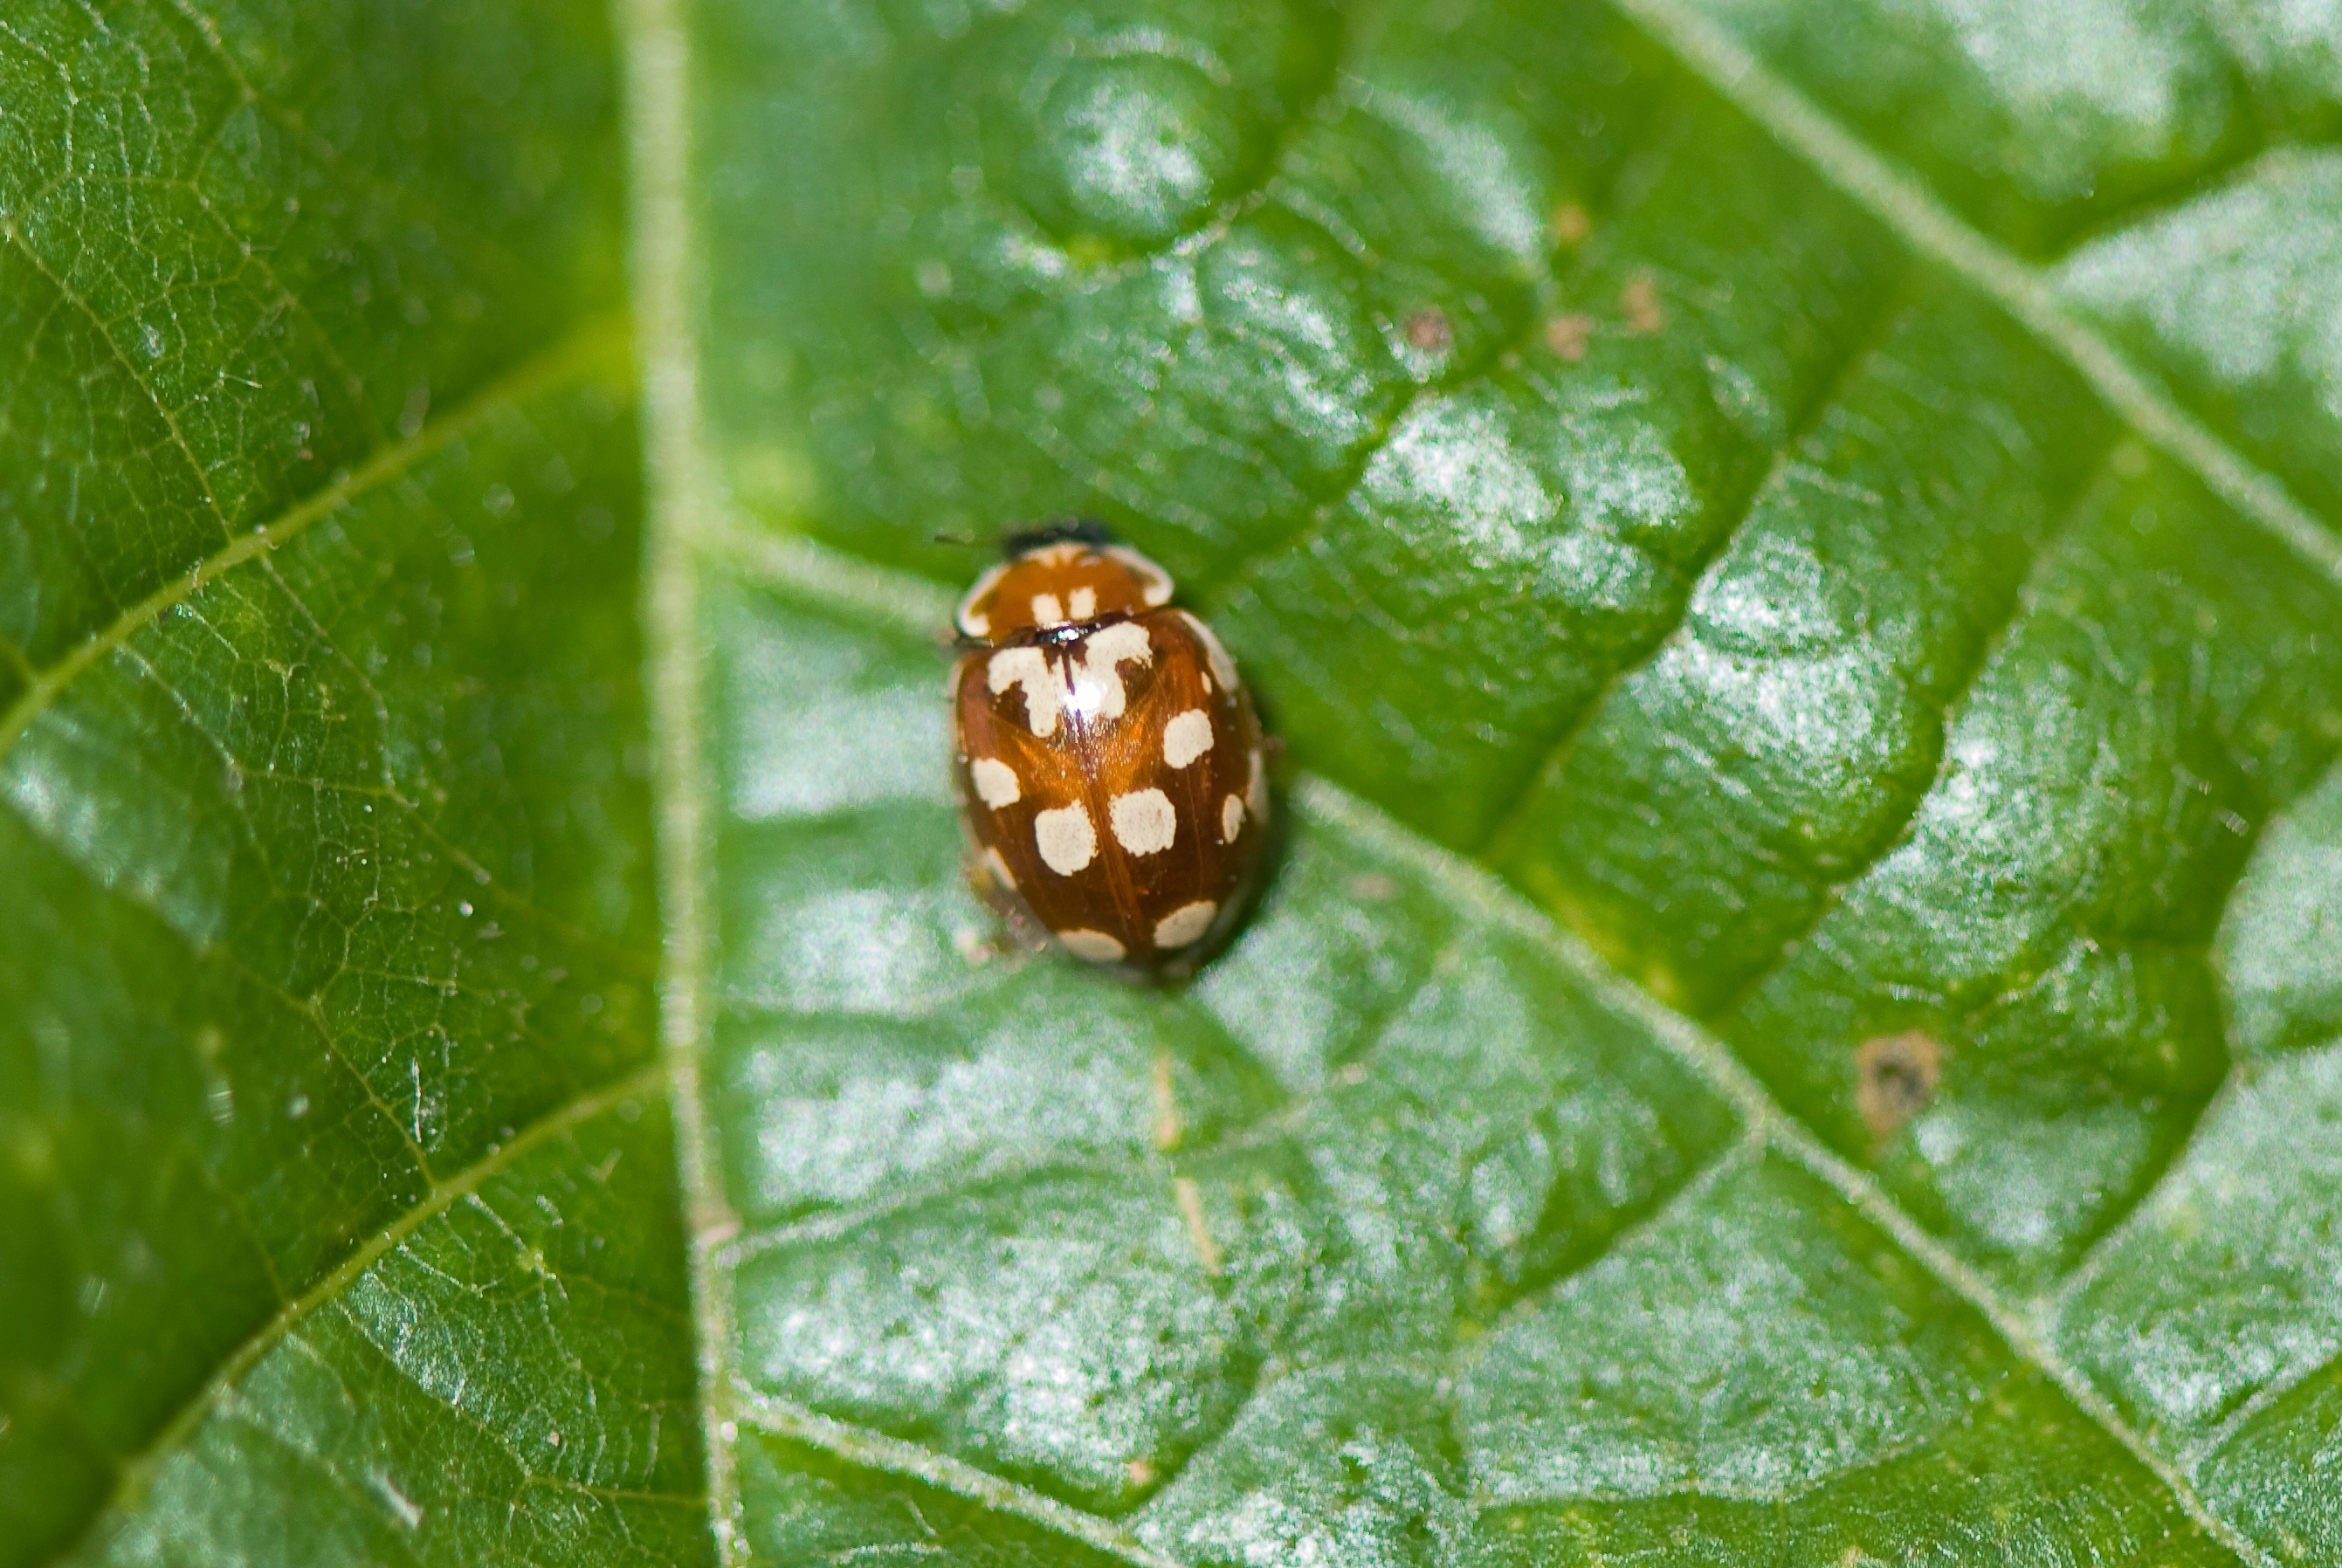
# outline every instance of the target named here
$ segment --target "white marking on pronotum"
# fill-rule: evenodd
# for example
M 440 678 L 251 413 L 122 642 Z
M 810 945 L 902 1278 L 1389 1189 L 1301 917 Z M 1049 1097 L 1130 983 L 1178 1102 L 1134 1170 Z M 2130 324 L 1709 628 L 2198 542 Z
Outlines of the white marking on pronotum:
M 1176 839 L 1176 814 L 1166 794 L 1160 789 L 1151 788 L 1115 797 L 1110 807 L 1110 818 L 1115 837 L 1124 849 L 1136 855 L 1151 854 L 1169 848 Z
M 1094 930 L 1077 929 L 1056 933 L 1056 938 L 1068 951 L 1076 956 L 1094 963 L 1110 963 L 1121 959 L 1126 952 L 1123 944 L 1112 935 Z
M 1204 622 L 1185 611 L 1179 611 L 1179 614 L 1205 647 L 1212 674 L 1222 687 L 1232 692 L 1237 688 L 1238 676 L 1233 660 L 1216 636 Z
M 979 796 L 986 805 L 996 811 L 1015 803 L 1021 798 L 1021 789 L 1014 770 L 1006 764 L 994 758 L 976 758 L 969 764 L 970 778 Z
M 1056 674 L 1046 655 L 1038 648 L 1026 646 L 1006 649 L 993 654 L 987 664 L 987 681 L 991 693 L 996 696 L 1014 685 L 1023 688 L 1028 726 L 1035 736 L 1046 738 L 1056 731 L 1065 695 Z
M 1238 794 L 1231 794 L 1225 797 L 1221 812 L 1224 844 L 1234 844 L 1241 832 L 1246 812 L 1243 799 Z
M 1157 948 L 1168 950 L 1188 945 L 1202 936 L 1208 928 L 1217 910 L 1216 904 L 1210 901 L 1199 901 L 1184 905 L 1161 919 L 1155 927 L 1154 939 Z
M 1169 601 L 1174 590 L 1173 581 L 1162 568 L 1136 551 L 1121 546 L 1108 546 L 1101 553 L 1126 566 L 1141 580 L 1143 602 L 1150 609 Z
M 1087 621 L 1096 614 L 1096 594 L 1094 587 L 1079 586 L 1070 590 L 1067 601 L 1067 611 L 1070 619 L 1076 622 Z
M 986 847 L 980 862 L 1003 887 L 1013 890 L 1017 886 L 1016 880 L 1004 858 L 996 847 Z
M 1031 615 L 1036 625 L 1046 628 L 1064 624 L 1066 618 L 1060 602 L 1054 594 L 1041 593 L 1032 596 L 1030 603 Z
M 1085 868 L 1095 858 L 1097 844 L 1094 824 L 1085 806 L 1078 802 L 1066 806 L 1041 812 L 1035 818 L 1036 843 L 1041 858 L 1049 868 L 1062 875 L 1070 875 Z
M 963 634 L 972 637 L 984 637 L 989 634 L 989 617 L 978 611 L 976 606 L 992 592 L 1007 569 L 1006 563 L 994 565 L 982 574 L 960 602 L 956 615 L 956 624 Z
M 1214 741 L 1212 724 L 1208 714 L 1202 709 L 1189 709 L 1173 717 L 1166 725 L 1163 739 L 1163 751 L 1166 763 L 1174 769 L 1184 769 L 1212 748 Z

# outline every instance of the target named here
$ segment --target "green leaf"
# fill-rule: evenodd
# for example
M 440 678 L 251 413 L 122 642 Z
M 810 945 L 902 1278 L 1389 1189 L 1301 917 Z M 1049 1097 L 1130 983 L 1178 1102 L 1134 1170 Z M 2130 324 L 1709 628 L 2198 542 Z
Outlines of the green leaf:
M 34 5 L 0 24 L 0 1561 L 284 1562 L 685 1561 L 706 1548 L 681 1213 L 654 1042 L 657 930 L 636 588 L 641 494 L 620 285 L 619 105 L 596 7 Z
M 96 12 L 58 1 L 0 21 L 0 1562 L 1296 1563 L 2342 1562 L 2342 365 L 2328 339 L 2342 302 L 2342 49 L 2301 5 L 1475 0 L 1462 5 L 688 4 L 136 3 Z M 1234 647 L 1288 751 L 1274 877 L 1234 946 L 1185 987 L 1142 990 L 1007 947 L 961 878 L 940 690 L 948 596 L 1008 522 L 1095 514 L 1166 563 Z

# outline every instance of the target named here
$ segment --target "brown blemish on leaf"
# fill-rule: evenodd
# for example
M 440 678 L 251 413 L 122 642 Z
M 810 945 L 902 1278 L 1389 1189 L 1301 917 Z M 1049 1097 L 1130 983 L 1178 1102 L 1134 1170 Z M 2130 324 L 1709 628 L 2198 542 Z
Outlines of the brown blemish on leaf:
M 1195 1248 L 1206 1273 L 1216 1276 L 1222 1271 L 1222 1253 L 1208 1228 L 1198 1187 L 1193 1179 L 1184 1176 L 1174 1179 L 1174 1194 Z
M 1857 1106 L 1873 1137 L 1883 1143 L 1931 1102 L 1940 1079 L 1941 1046 L 1926 1033 L 1915 1031 L 1871 1038 L 1855 1053 L 1857 1071 Z
M 1566 202 L 1556 207 L 1551 218 L 1551 233 L 1557 243 L 1566 245 L 1575 245 L 1586 240 L 1592 232 L 1592 220 L 1584 207 L 1576 202 Z
M 1156 1149 L 1167 1153 L 1176 1148 L 1183 1138 L 1183 1128 L 1176 1100 L 1172 1054 L 1168 1050 L 1161 1050 L 1155 1058 L 1152 1079 L 1154 1111 L 1152 1138 Z
M 1444 353 L 1451 347 L 1453 341 L 1452 327 L 1445 313 L 1436 307 L 1426 307 L 1412 313 L 1404 323 L 1403 333 L 1409 345 L 1423 353 Z
M 1651 273 L 1636 273 L 1626 285 L 1619 296 L 1619 306 L 1630 332 L 1640 335 L 1658 332 L 1666 323 L 1656 282 Z
M 1353 896 L 1365 900 L 1379 902 L 1394 897 L 1398 893 L 1398 884 L 1389 876 L 1377 873 L 1361 873 L 1348 879 L 1347 887 Z
M 1143 1459 L 1133 1459 L 1126 1463 L 1126 1475 L 1129 1485 L 1135 1489 L 1141 1489 L 1153 1484 L 1156 1473 L 1153 1466 Z
M 1591 317 L 1581 314 L 1574 314 L 1552 318 L 1546 325 L 1545 336 L 1547 346 L 1563 360 L 1575 364 L 1585 357 L 1595 324 Z

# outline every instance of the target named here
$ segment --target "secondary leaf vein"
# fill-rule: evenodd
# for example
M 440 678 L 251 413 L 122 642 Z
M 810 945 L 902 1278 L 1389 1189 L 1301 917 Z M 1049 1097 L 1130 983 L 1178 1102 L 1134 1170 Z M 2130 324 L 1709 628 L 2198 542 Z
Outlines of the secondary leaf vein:
M 491 384 L 446 419 L 425 424 L 415 435 L 376 453 L 364 464 L 195 564 L 185 574 L 165 583 L 38 674 L 29 687 L 0 717 L 0 756 L 5 756 L 31 724 L 81 673 L 229 570 L 285 544 L 319 519 L 343 509 L 371 491 L 407 473 L 510 405 L 522 403 L 614 361 L 623 345 L 623 317 L 596 317 Z
M 317 1310 L 332 1303 L 375 1263 L 429 1223 L 536 1149 L 626 1102 L 656 1094 L 665 1086 L 665 1065 L 654 1063 L 574 1101 L 528 1126 L 465 1170 L 432 1186 L 422 1201 L 359 1244 L 339 1264 L 285 1306 L 233 1353 L 191 1401 L 167 1422 L 151 1443 L 125 1462 L 99 1515 L 133 1507 L 170 1454 L 184 1445 L 245 1374 Z
M 2342 582 L 2342 539 L 2297 501 L 2278 480 L 2245 457 L 2177 401 L 2160 381 L 2137 367 L 2107 339 L 2066 310 L 2043 274 L 1971 225 L 1908 172 L 1871 148 L 1719 26 L 1698 14 L 1686 0 L 1609 0 L 1610 4 L 1829 182 L 1880 218 L 1910 246 L 1956 273 L 2068 363 L 2117 414 L 2251 522 L 2328 578 Z

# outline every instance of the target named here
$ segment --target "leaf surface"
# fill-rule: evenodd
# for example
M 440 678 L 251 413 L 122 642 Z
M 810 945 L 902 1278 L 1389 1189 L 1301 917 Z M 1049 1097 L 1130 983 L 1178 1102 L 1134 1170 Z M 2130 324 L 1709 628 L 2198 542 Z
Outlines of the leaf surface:
M 657 932 L 636 594 L 641 494 L 621 299 L 618 111 L 606 24 L 595 7 L 35 5 L 0 22 L 0 1562 L 677 1562 L 706 1554 L 703 1466 L 675 1172 L 653 1043 Z
M 0 305 L 23 352 L 0 427 L 0 1561 L 901 1563 L 2337 1562 L 2342 956 L 2342 626 L 2330 310 L 2342 193 L 2325 165 L 2342 59 L 2301 6 L 1993 8 L 1721 0 L 1407 7 L 740 5 L 480 8 L 37 6 L 0 28 Z M 1008 521 L 1096 514 L 1166 563 L 1230 643 L 1288 749 L 1275 878 L 1236 945 L 1184 989 L 1136 990 L 1007 948 L 961 880 L 940 690 L 948 596 Z M 637 373 L 618 285 L 632 203 Z M 631 386 L 647 388 L 648 525 Z
M 1333 1561 L 2327 1559 L 2330 1178 L 2276 1151 L 2325 1140 L 2327 799 L 2342 713 L 2319 332 L 2337 211 L 2317 162 L 2335 85 L 2254 10 L 1638 4 L 1452 9 L 696 10 L 686 200 L 696 204 L 699 436 L 713 471 L 673 525 L 721 540 L 703 583 L 711 866 L 710 1193 L 738 1227 L 701 1275 L 727 1318 L 721 1384 L 771 1441 L 737 1481 L 743 1522 L 827 1515 L 769 1479 L 819 1446 L 1136 1561 Z M 1170 565 L 1230 641 L 1303 771 L 1277 891 L 1238 945 L 1186 993 L 1137 1005 L 1043 964 L 996 973 L 934 772 L 892 773 L 938 661 L 918 634 L 943 604 L 758 539 L 793 531 L 947 585 L 973 569 L 951 539 L 1067 512 L 1101 516 Z M 836 747 L 858 711 L 881 745 Z M 1125 141 L 1084 139 L 1112 104 Z

